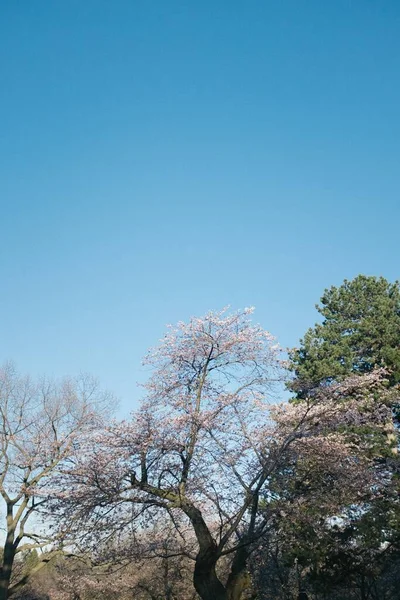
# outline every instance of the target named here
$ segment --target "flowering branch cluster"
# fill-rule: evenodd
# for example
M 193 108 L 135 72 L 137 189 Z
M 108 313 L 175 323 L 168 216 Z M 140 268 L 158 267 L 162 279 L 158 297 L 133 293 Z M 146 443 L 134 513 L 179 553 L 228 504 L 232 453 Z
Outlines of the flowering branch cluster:
M 378 371 L 365 376 L 355 377 L 321 391 L 300 403 L 272 404 L 275 385 L 285 377 L 279 347 L 272 336 L 250 322 L 251 308 L 231 315 L 224 310 L 171 327 L 157 348 L 149 352 L 145 361 L 154 371 L 146 387 L 146 396 L 140 408 L 128 422 L 115 422 L 80 447 L 73 463 L 63 470 L 58 496 L 70 523 L 73 515 L 98 540 L 101 533 L 111 536 L 151 522 L 161 509 L 178 527 L 191 525 L 197 541 L 194 581 L 195 588 L 202 598 L 234 598 L 241 586 L 249 554 L 266 532 L 273 515 L 283 514 L 285 506 L 299 506 L 305 502 L 319 504 L 322 515 L 329 516 L 373 487 L 374 471 L 369 468 L 368 441 L 357 430 L 367 422 L 376 431 L 384 431 L 390 417 L 389 401 L 384 395 L 384 374 Z M 224 583 L 217 577 L 216 564 L 225 555 L 232 555 L 232 569 Z M 382 402 L 376 403 L 377 392 L 382 392 Z

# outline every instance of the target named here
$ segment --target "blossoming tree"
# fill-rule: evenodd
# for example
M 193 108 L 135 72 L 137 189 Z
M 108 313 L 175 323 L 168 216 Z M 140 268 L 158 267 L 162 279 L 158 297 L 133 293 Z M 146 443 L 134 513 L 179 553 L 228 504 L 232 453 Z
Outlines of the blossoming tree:
M 45 482 L 50 482 L 63 462 L 74 452 L 76 445 L 82 437 L 99 424 L 99 408 L 106 406 L 107 395 L 100 393 L 96 382 L 88 376 L 63 381 L 59 383 L 44 379 L 38 382 L 19 375 L 12 364 L 7 364 L 0 369 L 0 496 L 5 519 L 6 530 L 0 567 L 0 600 L 6 600 L 9 594 L 14 561 L 17 554 L 33 549 L 48 548 L 59 538 L 50 534 L 48 529 L 42 534 L 38 518 L 41 509 L 45 508 L 49 498 L 40 494 L 39 489 Z M 51 555 L 47 552 L 34 570 L 38 570 Z M 16 587 L 23 582 L 14 582 Z M 34 520 L 34 525 L 27 527 Z
M 272 522 L 285 517 L 285 505 L 292 507 L 286 514 L 293 514 L 307 501 L 320 506 L 321 514 L 328 518 L 342 505 L 352 501 L 372 486 L 367 457 L 355 429 L 366 414 L 365 405 L 369 405 L 368 418 L 377 428 L 384 426 L 389 407 L 368 401 L 371 384 L 379 385 L 379 373 L 346 381 L 321 392 L 318 403 L 314 398 L 300 404 L 273 404 L 274 384 L 283 377 L 279 348 L 270 334 L 250 321 L 251 308 L 234 314 L 213 313 L 170 328 L 158 347 L 149 353 L 145 361 L 153 370 L 146 387 L 147 396 L 130 422 L 114 423 L 79 451 L 73 466 L 64 473 L 66 490 L 71 490 L 70 481 L 74 480 L 73 493 L 60 491 L 69 523 L 73 515 L 96 538 L 109 533 L 133 531 L 131 524 L 137 520 L 142 528 L 160 511 L 181 530 L 190 526 L 196 540 L 194 586 L 202 600 L 240 600 L 249 584 L 247 565 L 250 554 L 265 537 Z M 225 576 L 221 566 L 229 560 L 229 569 Z M 352 401 L 341 402 L 352 389 Z M 350 430 L 341 426 L 344 421 L 355 426 Z

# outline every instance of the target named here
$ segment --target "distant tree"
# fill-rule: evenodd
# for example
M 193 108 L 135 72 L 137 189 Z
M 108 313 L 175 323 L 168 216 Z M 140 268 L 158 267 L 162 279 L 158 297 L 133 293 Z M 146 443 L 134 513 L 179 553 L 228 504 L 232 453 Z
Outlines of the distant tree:
M 290 356 L 291 368 L 294 373 L 294 380 L 290 385 L 300 398 L 317 386 L 340 380 L 352 373 L 368 373 L 378 367 L 386 367 L 390 372 L 390 383 L 395 384 L 400 382 L 400 287 L 399 282 L 390 283 L 382 277 L 376 277 L 360 275 L 351 281 L 347 280 L 339 287 L 332 287 L 324 292 L 320 302 L 316 307 L 323 320 L 307 331 L 298 348 L 293 350 Z
M 203 600 L 240 600 L 250 593 L 249 558 L 277 519 L 294 518 L 328 518 L 372 486 L 367 454 L 362 439 L 342 431 L 342 423 L 361 425 L 368 410 L 368 420 L 379 429 L 387 419 L 391 408 L 371 400 L 371 394 L 380 384 L 380 373 L 357 376 L 320 391 L 318 399 L 296 404 L 271 405 L 272 383 L 281 376 L 279 350 L 270 334 L 249 321 L 250 310 L 234 314 L 212 313 L 171 328 L 158 347 L 148 355 L 147 362 L 154 370 L 147 386 L 147 397 L 130 422 L 114 423 L 76 454 L 74 467 L 69 466 L 60 482 L 60 508 L 68 525 L 75 522 L 78 531 L 87 530 L 95 548 L 102 538 L 111 539 L 112 535 L 137 535 L 160 514 L 172 521 L 183 538 L 182 528 L 191 530 L 196 540 L 193 581 L 196 591 Z M 221 569 L 229 559 L 229 569 Z
M 164 519 L 160 525 L 164 531 L 165 537 L 161 544 L 156 529 L 143 531 L 140 540 L 136 539 L 134 545 L 126 544 L 118 549 L 118 556 L 111 544 L 98 548 L 96 553 L 87 553 L 83 556 L 66 556 L 61 554 L 54 558 L 49 565 L 30 578 L 29 584 L 13 596 L 13 600 L 130 600 L 199 600 L 192 583 L 193 560 L 177 552 L 176 532 L 172 525 Z M 102 554 L 104 560 L 99 562 L 99 550 Z
M 3 504 L 5 527 L 6 531 L 0 565 L 0 600 L 6 600 L 9 594 L 27 580 L 31 572 L 35 572 L 52 557 L 48 552 L 40 557 L 31 554 L 29 560 L 31 568 L 21 573 L 21 580 L 12 580 L 13 567 L 16 556 L 38 549 L 49 547 L 59 540 L 45 526 L 45 533 L 41 533 L 39 517 L 41 510 L 45 509 L 48 498 L 39 492 L 44 484 L 49 485 L 60 467 L 70 456 L 83 436 L 99 424 L 99 408 L 104 406 L 108 396 L 99 392 L 97 382 L 88 376 L 65 380 L 59 383 L 45 379 L 35 382 L 28 377 L 20 376 L 12 364 L 7 364 L 0 369 L 0 498 Z M 28 523 L 33 522 L 33 526 L 27 530 Z

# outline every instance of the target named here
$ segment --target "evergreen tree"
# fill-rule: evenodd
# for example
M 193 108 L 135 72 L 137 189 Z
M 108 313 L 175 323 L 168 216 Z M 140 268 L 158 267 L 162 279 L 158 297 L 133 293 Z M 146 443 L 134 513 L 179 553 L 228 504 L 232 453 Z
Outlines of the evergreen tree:
M 391 283 L 382 277 L 360 275 L 352 280 L 345 280 L 341 286 L 326 289 L 316 307 L 322 319 L 306 332 L 297 349 L 293 349 L 290 354 L 290 366 L 295 376 L 289 387 L 296 395 L 298 400 L 302 400 L 315 390 L 324 388 L 353 374 L 368 373 L 381 366 L 388 370 L 387 384 L 394 404 L 400 380 L 400 285 L 398 281 Z M 399 528 L 399 490 L 398 483 L 399 461 L 396 428 L 392 422 L 388 422 L 387 427 L 382 430 L 382 437 L 373 437 L 367 423 L 357 429 L 357 435 L 365 435 L 371 444 L 370 451 L 376 458 L 376 469 L 382 467 L 385 478 L 391 474 L 391 484 L 381 496 L 363 504 L 361 511 L 357 505 L 353 518 L 338 535 L 334 545 L 319 548 L 318 569 L 313 573 L 315 586 L 326 586 L 330 576 L 333 588 L 339 592 L 338 598 L 342 598 L 340 592 L 341 578 L 346 582 L 346 598 L 355 597 L 349 593 L 350 578 L 355 587 L 365 587 L 366 581 L 377 589 L 385 585 L 384 575 L 391 567 L 392 555 L 386 551 L 386 546 L 398 552 Z M 312 556 L 314 546 L 306 541 L 303 550 L 307 556 Z M 376 402 L 382 402 L 383 398 L 377 393 Z M 335 540 L 331 531 L 328 540 Z M 397 407 L 396 416 L 399 422 L 399 411 Z
M 341 286 L 326 289 L 317 308 L 323 320 L 307 331 L 301 342 L 300 348 L 292 350 L 290 355 L 291 367 L 295 375 L 291 388 L 301 398 L 312 388 L 342 379 L 352 373 L 367 373 L 378 367 L 386 367 L 390 372 L 390 381 L 392 385 L 400 382 L 400 286 L 398 281 L 391 283 L 382 277 L 360 275 L 351 281 L 345 280 Z

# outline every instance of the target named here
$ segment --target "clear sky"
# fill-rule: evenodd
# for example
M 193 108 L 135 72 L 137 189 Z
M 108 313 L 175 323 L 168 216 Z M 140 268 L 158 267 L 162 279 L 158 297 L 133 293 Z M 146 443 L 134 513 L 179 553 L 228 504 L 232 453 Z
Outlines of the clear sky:
M 231 304 L 233 309 L 255 304 L 255 319 L 277 336 L 283 346 L 292 346 L 317 317 L 314 307 L 324 288 L 361 273 L 383 275 L 392 281 L 399 277 L 400 7 L 398 0 L 199 0 L 64 0 L 3 0 L 0 4 L 1 93 L 0 98 L 0 264 L 1 278 L 0 359 L 13 358 L 23 371 L 59 375 L 87 371 L 96 375 L 121 398 L 123 411 L 131 408 L 139 395 L 135 382 L 145 377 L 140 358 L 163 335 L 164 325 Z

